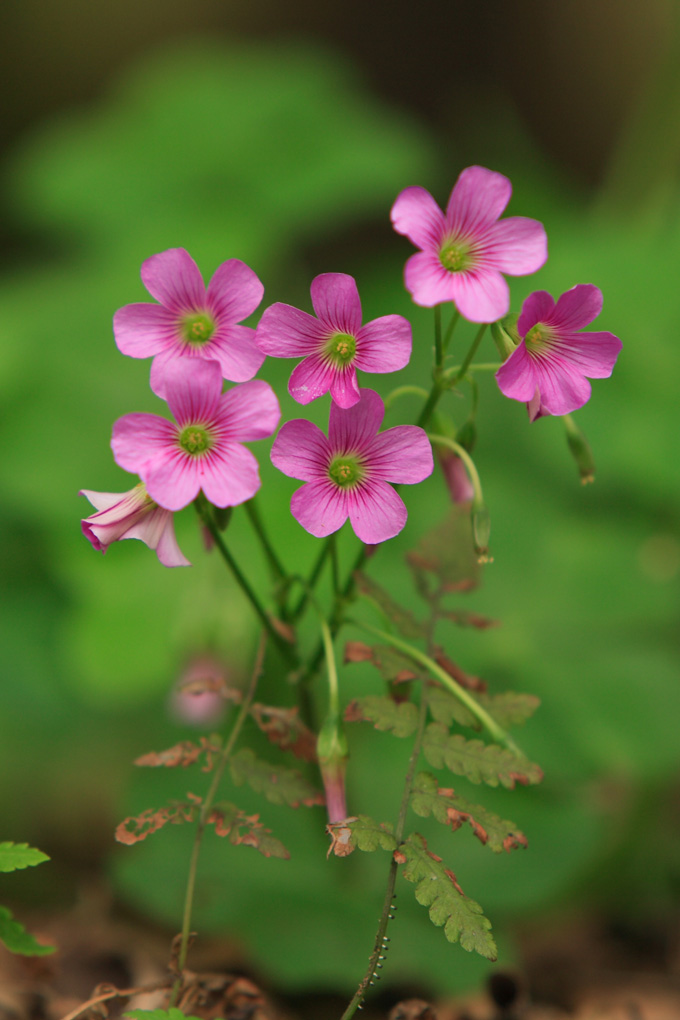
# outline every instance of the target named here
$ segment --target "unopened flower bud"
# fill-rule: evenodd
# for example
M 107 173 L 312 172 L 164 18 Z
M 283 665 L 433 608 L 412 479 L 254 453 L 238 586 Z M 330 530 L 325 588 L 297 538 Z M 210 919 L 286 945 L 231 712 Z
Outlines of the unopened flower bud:
M 476 497 L 472 504 L 471 515 L 474 548 L 478 558 L 478 563 L 486 563 L 493 562 L 493 558 L 489 556 L 488 547 L 490 532 L 490 519 L 488 509 L 485 503 L 477 497 Z
M 582 431 L 575 423 L 570 415 L 564 415 L 563 419 L 565 424 L 567 443 L 570 451 L 577 465 L 581 479 L 583 485 L 594 482 L 595 466 L 592 451 Z
M 491 324 L 491 331 L 492 337 L 503 360 L 504 361 L 513 353 L 516 347 L 521 341 L 517 328 L 518 315 L 511 313 L 500 320 Z
M 435 444 L 436 455 L 450 493 L 451 498 L 454 503 L 466 503 L 473 499 L 474 491 L 464 464 L 460 457 L 451 449 L 441 444 Z M 467 421 L 456 431 L 453 420 L 437 411 L 432 417 L 432 429 L 435 434 L 453 439 L 467 450 L 470 451 L 476 439 L 476 429 L 472 421 Z
M 348 816 L 346 804 L 345 785 L 345 774 L 348 755 L 348 747 L 346 737 L 337 718 L 327 718 L 318 736 L 317 743 L 317 754 L 326 797 L 327 809 L 329 824 L 343 820 Z

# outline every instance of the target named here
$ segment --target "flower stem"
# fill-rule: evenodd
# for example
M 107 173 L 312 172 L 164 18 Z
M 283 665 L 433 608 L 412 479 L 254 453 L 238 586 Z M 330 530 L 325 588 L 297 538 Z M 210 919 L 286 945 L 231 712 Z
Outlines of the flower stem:
M 326 560 L 331 550 L 333 535 L 330 535 L 321 548 L 308 579 L 303 587 L 303 591 L 298 602 L 291 612 L 291 619 L 294 621 L 300 617 L 306 606 L 309 598 L 315 587 Z
M 456 326 L 461 317 L 461 313 L 454 307 L 453 314 L 446 331 L 443 341 L 443 350 L 446 351 Z
M 410 395 L 415 395 L 428 398 L 428 391 L 421 387 L 413 385 L 405 385 L 394 389 L 386 398 L 384 402 L 387 411 L 396 400 L 403 396 Z
M 501 366 L 502 362 L 497 362 L 495 363 L 483 363 L 469 364 L 465 370 L 466 373 L 479 372 L 496 372 Z M 460 372 L 462 366 L 458 365 L 459 366 L 453 366 L 447 369 L 446 376 L 452 378 L 456 378 Z
M 475 355 L 487 328 L 487 323 L 482 323 L 462 364 L 452 377 L 453 381 L 453 385 L 457 384 L 463 377 L 467 371 Z
M 339 564 L 336 537 L 335 533 L 330 536 L 330 550 L 331 562 L 332 582 L 334 598 L 337 599 L 340 594 Z
M 435 349 L 435 368 L 441 370 L 444 359 L 444 349 L 442 339 L 442 328 L 441 305 L 434 305 L 434 327 Z
M 467 450 L 461 445 L 449 437 L 428 433 L 428 439 L 433 443 L 444 446 L 448 448 L 463 460 L 471 481 L 475 495 L 475 499 L 479 504 L 483 503 L 483 496 L 480 478 L 473 460 Z
M 188 954 L 193 903 L 197 870 L 203 836 L 223 773 L 251 706 L 262 669 L 266 645 L 267 635 L 263 632 L 259 642 L 249 686 L 241 705 L 240 710 L 229 737 L 218 759 L 210 786 L 202 804 L 193 845 L 189 868 L 177 965 L 178 975 L 172 989 L 168 1008 L 175 1006 L 182 986 L 182 976 Z
M 263 524 L 255 498 L 253 498 L 245 502 L 244 507 L 256 534 L 261 543 L 263 550 L 270 567 L 273 577 L 276 582 L 285 582 L 288 576 L 267 534 Z

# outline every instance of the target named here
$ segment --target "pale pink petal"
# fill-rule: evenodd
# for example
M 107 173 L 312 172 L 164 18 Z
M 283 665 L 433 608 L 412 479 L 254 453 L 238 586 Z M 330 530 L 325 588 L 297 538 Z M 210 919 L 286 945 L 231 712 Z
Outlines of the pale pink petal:
M 235 324 L 224 326 L 220 326 L 210 341 L 201 348 L 202 356 L 208 359 L 216 359 L 220 365 L 223 379 L 239 383 L 250 380 L 256 375 L 265 359 L 265 354 L 255 345 L 255 330 L 249 327 Z
M 543 225 L 538 221 L 524 217 L 509 217 L 494 223 L 488 230 L 483 240 L 484 264 L 510 275 L 524 275 L 537 271 L 547 261 L 547 236 Z
M 141 269 L 141 278 L 146 288 L 153 297 L 173 313 L 179 314 L 202 309 L 205 305 L 205 289 L 202 277 L 197 265 L 186 250 L 182 248 L 173 248 L 152 256 L 143 263 Z
M 288 386 L 289 393 L 299 403 L 305 405 L 329 391 L 336 369 L 328 360 L 319 354 L 312 354 L 301 362 L 292 372 Z
M 275 303 L 265 310 L 257 327 L 255 341 L 258 347 L 267 355 L 278 357 L 297 357 L 307 355 L 317 351 L 324 341 L 326 331 L 315 317 L 290 305 L 279 303 Z
M 261 302 L 264 292 L 264 287 L 254 271 L 239 259 L 231 259 L 221 264 L 215 272 L 207 288 L 206 307 L 216 318 L 230 324 L 239 322 L 252 314 Z
M 123 539 L 133 538 L 141 540 L 151 549 L 156 551 L 159 560 L 165 567 L 191 566 L 190 562 L 184 557 L 177 543 L 174 530 L 173 513 L 160 507 L 155 507 L 128 530 Z
M 497 220 L 504 210 L 510 200 L 512 189 L 510 181 L 503 175 L 480 166 L 471 166 L 462 171 L 452 191 L 446 210 L 446 230 L 455 236 L 476 236 Z
M 469 478 L 465 465 L 462 459 L 451 451 L 439 446 L 437 450 L 438 458 L 453 503 L 463 503 L 471 501 L 474 496 L 474 489 Z
M 128 304 L 115 312 L 113 320 L 114 337 L 118 349 L 127 356 L 142 358 L 155 355 L 176 344 L 178 339 L 177 316 L 162 306 L 147 303 Z
M 173 449 L 169 447 L 164 456 L 146 465 L 140 472 L 149 494 L 155 502 L 166 509 L 176 511 L 186 506 L 196 498 L 200 489 L 199 468 L 200 457 L 192 456 L 178 446 Z
M 182 553 L 177 542 L 174 527 L 174 521 L 171 515 L 169 521 L 161 533 L 156 547 L 156 551 L 159 561 L 165 566 L 170 568 L 174 567 L 191 566 L 191 564 Z
M 373 320 L 362 327 L 356 335 L 356 352 L 353 365 L 363 371 L 378 373 L 392 372 L 403 368 L 409 363 L 412 347 L 412 332 L 410 323 L 403 316 L 391 314 Z
M 271 386 L 263 380 L 253 380 L 234 387 L 222 395 L 216 420 L 219 424 L 221 435 L 227 439 L 241 442 L 269 438 L 278 426 L 281 414 L 278 400 Z
M 412 484 L 420 482 L 433 472 L 433 456 L 430 443 L 424 430 L 416 426 L 405 425 L 391 428 L 376 436 L 370 448 L 370 477 L 388 482 Z
M 537 387 L 535 391 L 534 395 L 527 404 L 527 409 L 530 421 L 532 422 L 545 415 L 548 413 L 541 403 L 540 392 Z
M 587 402 L 591 394 L 591 385 L 582 374 L 563 360 L 551 355 L 536 360 L 536 380 L 540 395 L 540 410 L 553 415 L 564 415 L 580 408 Z
M 110 509 L 125 500 L 134 490 L 124 493 L 115 493 L 101 492 L 90 490 L 80 490 L 78 494 L 85 496 L 98 512 L 102 512 Z
M 453 300 L 461 314 L 470 321 L 481 323 L 491 323 L 505 316 L 509 309 L 510 300 L 509 287 L 501 274 L 493 270 L 478 270 L 470 272 L 463 272 L 450 274 Z
M 611 376 L 615 362 L 622 348 L 622 341 L 610 332 L 581 332 L 561 334 L 555 347 L 555 351 L 584 375 L 591 378 L 606 378 Z
M 537 291 L 531 293 L 524 301 L 517 325 L 519 335 L 523 338 L 530 329 L 539 322 L 547 322 L 553 314 L 555 307 L 555 303 L 551 295 L 545 291 Z
M 415 303 L 425 307 L 432 307 L 441 303 L 453 300 L 453 288 L 451 282 L 455 274 L 448 271 L 441 264 L 438 253 L 427 251 L 417 253 L 409 258 L 406 263 L 404 273 L 405 286 L 410 293 Z
M 342 409 L 332 402 L 329 419 L 329 439 L 332 450 L 336 453 L 341 454 L 356 451 L 367 451 L 381 424 L 384 417 L 384 403 L 377 393 L 369 389 L 361 389 L 361 400 L 348 409 Z
M 583 284 L 575 286 L 561 295 L 557 302 L 550 324 L 561 331 L 569 332 L 580 329 L 592 322 L 601 313 L 603 302 L 602 292 L 596 286 L 589 284 Z
M 271 449 L 271 462 L 283 473 L 291 477 L 307 481 L 311 481 L 327 477 L 327 470 L 333 455 L 329 442 L 323 432 L 315 424 L 304 419 L 296 419 L 283 424 Z
M 534 395 L 538 382 L 538 377 L 534 360 L 527 353 L 524 341 L 523 340 L 495 374 L 501 392 L 507 397 L 522 401 L 530 401 Z
M 180 344 L 159 354 L 153 359 L 150 372 L 150 388 L 154 394 L 164 400 L 166 399 L 166 393 L 165 380 L 168 366 L 179 359 L 185 360 L 191 358 L 200 357 L 197 349 L 187 345 Z
M 372 479 L 348 492 L 348 505 L 351 524 L 358 538 L 366 544 L 376 544 L 392 538 L 402 530 L 407 521 L 407 510 L 402 500 L 392 487 L 383 481 Z
M 260 481 L 258 463 L 252 452 L 237 442 L 223 442 L 206 456 L 196 458 L 198 465 L 198 478 L 200 486 L 208 500 L 217 507 L 224 507 L 238 505 L 253 497 L 260 487 Z
M 395 201 L 390 214 L 392 223 L 397 232 L 408 237 L 414 245 L 425 250 L 439 247 L 444 231 L 444 215 L 432 196 L 426 189 L 418 186 L 412 186 L 403 190 Z
M 349 514 L 347 492 L 339 488 L 328 480 L 318 479 L 304 485 L 294 493 L 291 499 L 291 513 L 303 528 L 316 537 L 326 537 L 337 530 L 343 525 Z
M 222 374 L 218 362 L 193 356 L 177 358 L 167 363 L 163 373 L 163 381 L 168 405 L 179 425 L 204 423 L 210 421 L 216 413 L 222 388 Z
M 361 304 L 355 280 L 349 275 L 341 273 L 326 273 L 315 277 L 310 287 L 312 303 L 316 314 L 323 325 L 334 331 L 353 335 L 361 328 L 362 318 Z
M 330 386 L 330 392 L 333 400 L 340 408 L 347 409 L 355 405 L 360 400 L 360 392 L 357 380 L 356 371 L 353 365 L 349 364 L 341 368 L 336 368 L 333 373 Z
M 149 462 L 165 458 L 168 451 L 176 446 L 178 431 L 176 425 L 161 417 L 150 414 L 137 413 L 123 416 L 114 423 L 111 444 L 116 462 L 126 470 L 140 474 Z

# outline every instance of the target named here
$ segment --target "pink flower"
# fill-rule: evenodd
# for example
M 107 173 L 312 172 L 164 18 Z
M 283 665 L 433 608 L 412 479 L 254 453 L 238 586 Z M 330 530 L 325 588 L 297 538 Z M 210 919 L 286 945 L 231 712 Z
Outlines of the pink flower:
M 81 521 L 83 533 L 96 549 L 105 553 L 112 542 L 132 538 L 139 539 L 156 552 L 159 560 L 165 567 L 190 566 L 190 562 L 183 556 L 176 541 L 172 512 L 161 507 L 149 496 L 142 482 L 126 493 L 110 493 L 81 490 L 80 494 L 85 496 L 98 512 Z
M 406 525 L 407 513 L 404 503 L 388 482 L 414 484 L 429 476 L 433 469 L 432 451 L 425 432 L 416 426 L 399 426 L 378 434 L 384 415 L 384 403 L 374 391 L 362 389 L 359 401 L 347 411 L 333 402 L 331 406 L 328 439 L 314 423 L 302 419 L 294 420 L 283 425 L 273 445 L 270 459 L 284 474 L 303 480 L 307 483 L 294 493 L 291 502 L 291 513 L 305 529 L 317 537 L 324 537 L 338 530 L 348 517 L 356 534 L 363 543 L 375 544 L 393 537 Z
M 281 416 L 278 402 L 270 386 L 263 381 L 255 380 L 234 387 L 225 394 L 221 393 L 222 379 L 218 362 L 195 359 L 189 362 L 177 361 L 167 366 L 165 378 L 168 404 L 178 424 L 152 414 L 128 414 L 115 421 L 111 443 L 116 461 L 124 469 L 135 472 L 142 478 L 152 499 L 168 510 L 178 510 L 190 503 L 201 489 L 209 501 L 219 507 L 233 506 L 250 499 L 260 487 L 258 464 L 252 453 L 241 444 L 246 441 L 266 438 L 274 432 Z
M 170 712 L 180 722 L 199 727 L 215 726 L 222 720 L 226 710 L 226 672 L 222 664 L 212 656 L 207 654 L 194 657 L 188 664 L 170 696 L 169 703 Z
M 340 273 L 328 273 L 317 276 L 311 283 L 311 299 L 317 318 L 288 304 L 277 303 L 265 310 L 256 332 L 256 344 L 265 354 L 277 357 L 305 357 L 294 370 L 289 381 L 289 392 L 298 403 L 307 404 L 330 390 L 333 399 L 341 408 L 349 408 L 358 402 L 360 397 L 356 370 L 378 373 L 392 372 L 404 368 L 410 359 L 412 343 L 411 326 L 405 318 L 395 314 L 384 316 L 362 325 L 362 310 L 356 283 L 351 276 Z
M 492 322 L 507 314 L 509 307 L 509 287 L 501 274 L 524 275 L 538 270 L 547 259 L 547 238 L 541 222 L 523 217 L 512 217 L 498 221 L 511 196 L 511 183 L 505 176 L 479 166 L 472 166 L 462 171 L 451 193 L 445 215 L 427 190 L 417 186 L 406 188 L 398 197 L 391 211 L 391 220 L 396 231 L 407 236 L 420 250 L 406 262 L 404 283 L 417 304 L 429 307 L 452 300 L 464 317 L 475 322 Z
M 152 390 L 160 397 L 165 397 L 164 375 L 166 367 L 178 358 L 198 358 L 218 361 L 224 379 L 237 382 L 253 379 L 265 359 L 254 343 L 254 329 L 237 324 L 255 310 L 262 299 L 264 288 L 257 276 L 246 264 L 234 258 L 219 265 L 206 290 L 199 268 L 185 249 L 175 248 L 153 255 L 142 264 L 141 278 L 148 291 L 161 304 L 139 303 L 126 305 L 115 313 L 113 323 L 116 344 L 122 353 L 137 358 L 153 357 L 150 382 Z
M 592 394 L 588 378 L 610 377 L 622 344 L 619 338 L 608 332 L 578 332 L 595 319 L 602 309 L 602 293 L 594 284 L 576 285 L 561 296 L 557 302 L 545 291 L 534 292 L 525 300 L 517 324 L 518 333 L 523 339 L 497 372 L 496 377 L 500 389 L 507 397 L 528 403 L 529 416 L 532 421 L 543 415 L 565 415 L 583 406 Z

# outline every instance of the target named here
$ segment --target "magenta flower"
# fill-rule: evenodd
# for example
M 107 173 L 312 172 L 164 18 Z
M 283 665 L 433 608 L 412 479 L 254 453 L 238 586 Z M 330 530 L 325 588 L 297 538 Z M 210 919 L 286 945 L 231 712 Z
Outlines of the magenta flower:
M 584 284 L 575 286 L 561 296 L 557 302 L 545 291 L 534 292 L 525 299 L 517 324 L 522 341 L 495 374 L 499 387 L 506 397 L 527 402 L 531 421 L 543 415 L 565 415 L 583 406 L 592 394 L 588 378 L 610 377 L 622 344 L 619 338 L 608 332 L 578 332 L 595 319 L 602 309 L 602 293 L 595 285 Z
M 289 392 L 298 403 L 307 404 L 330 390 L 333 399 L 341 408 L 349 408 L 361 399 L 355 370 L 377 373 L 391 372 L 404 368 L 410 359 L 412 343 L 411 325 L 404 317 L 395 314 L 383 316 L 362 326 L 362 310 L 356 283 L 351 276 L 340 273 L 326 273 L 316 277 L 311 283 L 311 299 L 317 318 L 287 304 L 277 303 L 266 309 L 257 328 L 255 341 L 262 352 L 277 357 L 305 357 L 294 370 L 289 381 Z
M 152 499 L 168 510 L 178 510 L 190 503 L 201 489 L 209 501 L 219 507 L 233 506 L 250 499 L 260 487 L 258 464 L 252 453 L 241 443 L 268 437 L 274 432 L 281 416 L 278 402 L 270 386 L 260 379 L 246 382 L 222 394 L 221 370 L 217 362 L 196 359 L 190 362 L 177 361 L 167 366 L 165 379 L 168 404 L 178 424 L 152 414 L 127 414 L 114 423 L 111 443 L 116 461 L 124 469 L 137 473 L 143 480 Z
M 452 300 L 464 317 L 475 322 L 494 322 L 509 311 L 509 287 L 501 274 L 524 275 L 538 270 L 547 259 L 547 238 L 541 222 L 523 217 L 511 217 L 499 220 L 511 196 L 511 183 L 505 176 L 479 166 L 472 166 L 462 171 L 452 191 L 445 215 L 427 190 L 417 186 L 409 187 L 400 193 L 390 213 L 395 231 L 406 236 L 421 250 L 406 261 L 405 284 L 416 304 L 429 307 Z
M 126 305 L 115 313 L 113 323 L 116 344 L 122 353 L 137 358 L 153 357 L 150 382 L 152 390 L 160 397 L 165 397 L 164 376 L 166 367 L 178 358 L 198 358 L 218 361 L 223 378 L 237 383 L 254 378 L 265 358 L 254 344 L 255 329 L 238 324 L 258 307 L 265 290 L 254 271 L 238 259 L 230 259 L 219 266 L 206 289 L 199 268 L 185 249 L 175 248 L 154 255 L 144 261 L 141 268 L 141 278 L 147 290 L 161 304 L 139 303 Z
M 101 550 L 104 554 L 113 542 L 133 538 L 141 540 L 151 549 L 156 551 L 159 560 L 165 567 L 190 566 L 190 562 L 184 557 L 176 541 L 172 512 L 161 507 L 149 496 L 142 482 L 126 493 L 112 493 L 81 490 L 80 494 L 85 496 L 98 512 L 81 521 L 82 532 L 96 550 Z
M 343 410 L 335 403 L 331 404 L 328 439 L 314 423 L 301 419 L 293 420 L 283 425 L 272 447 L 271 460 L 286 475 L 303 480 L 307 483 L 292 495 L 291 513 L 305 529 L 317 537 L 324 537 L 338 530 L 349 516 L 355 534 L 366 544 L 375 544 L 393 537 L 404 527 L 407 519 L 406 506 L 388 482 L 414 484 L 428 477 L 433 469 L 432 451 L 424 430 L 415 426 L 398 426 L 377 434 L 384 416 L 384 401 L 373 391 L 363 388 L 358 402 L 349 409 Z

